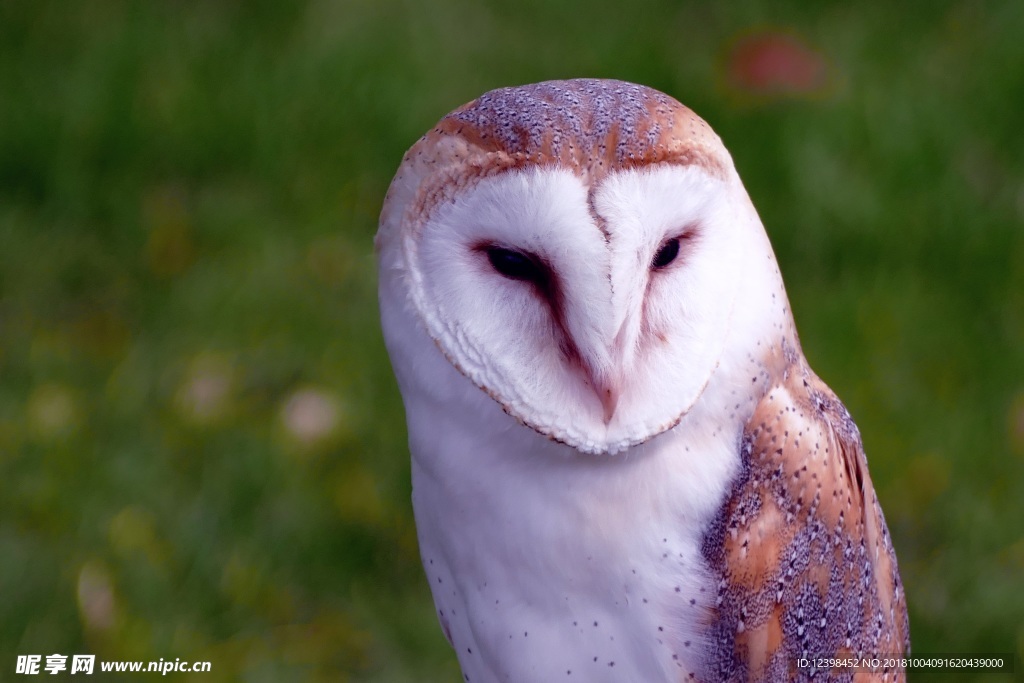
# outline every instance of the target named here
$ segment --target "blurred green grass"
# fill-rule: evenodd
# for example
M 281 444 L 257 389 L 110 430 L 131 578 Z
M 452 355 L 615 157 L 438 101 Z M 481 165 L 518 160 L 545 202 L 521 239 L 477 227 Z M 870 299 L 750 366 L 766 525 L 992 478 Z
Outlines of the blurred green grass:
M 404 150 L 445 112 L 495 86 L 574 76 L 617 77 L 661 88 L 698 111 L 724 138 L 774 242 L 809 359 L 857 418 L 900 559 L 917 652 L 1015 651 L 1024 667 L 1024 363 L 1024 4 L 1012 2 L 846 4 L 636 2 L 402 2 L 93 2 L 0 4 L 0 559 L 0 681 L 12 678 L 16 654 L 92 652 L 105 659 L 210 659 L 214 672 L 193 677 L 205 681 L 453 681 L 459 672 L 436 624 L 415 548 L 402 411 L 378 330 L 371 242 L 381 199 Z M 798 34 L 830 63 L 831 85 L 813 96 L 759 97 L 729 85 L 729 46 L 756 29 Z

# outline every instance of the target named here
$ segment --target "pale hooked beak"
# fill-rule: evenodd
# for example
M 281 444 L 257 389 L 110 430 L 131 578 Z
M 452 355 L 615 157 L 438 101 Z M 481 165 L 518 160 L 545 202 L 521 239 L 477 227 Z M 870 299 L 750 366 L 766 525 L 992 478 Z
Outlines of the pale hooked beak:
M 590 386 L 595 393 L 602 407 L 604 425 L 609 425 L 614 418 L 625 382 L 623 367 L 626 361 L 622 352 L 624 331 L 621 327 L 613 343 L 602 353 L 593 355 L 591 362 L 585 363 Z
M 616 411 L 621 393 L 621 382 L 616 373 L 603 372 L 597 369 L 593 365 L 584 364 L 588 386 L 594 393 L 601 405 L 604 424 L 608 425 L 612 420 Z
M 616 383 L 609 386 L 597 387 L 597 389 L 603 409 L 603 417 L 605 425 L 609 424 L 614 416 L 619 399 L 620 394 L 620 390 Z
M 574 345 L 573 350 L 583 372 L 587 386 L 594 394 L 601 406 L 603 421 L 606 427 L 613 421 L 624 389 L 629 385 L 628 373 L 633 361 L 631 350 L 634 346 L 634 329 L 637 325 L 628 325 L 625 318 L 617 326 L 615 334 L 600 339 L 601 335 L 596 340 L 590 335 L 589 343 L 581 348 Z

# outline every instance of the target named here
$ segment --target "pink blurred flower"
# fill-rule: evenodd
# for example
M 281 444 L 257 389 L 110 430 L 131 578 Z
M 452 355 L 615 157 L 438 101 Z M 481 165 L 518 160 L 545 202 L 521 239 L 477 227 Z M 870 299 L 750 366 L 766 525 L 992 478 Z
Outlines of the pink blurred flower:
M 332 394 L 319 389 L 308 388 L 297 391 L 288 398 L 282 409 L 283 422 L 290 435 L 304 445 L 310 445 L 325 440 L 337 430 L 341 422 L 342 414 L 340 403 Z
M 775 30 L 766 30 L 749 34 L 737 40 L 732 46 L 726 58 L 726 72 L 730 86 L 744 92 L 755 95 L 796 95 L 813 94 L 821 91 L 828 85 L 829 67 L 823 55 L 806 44 L 799 37 Z

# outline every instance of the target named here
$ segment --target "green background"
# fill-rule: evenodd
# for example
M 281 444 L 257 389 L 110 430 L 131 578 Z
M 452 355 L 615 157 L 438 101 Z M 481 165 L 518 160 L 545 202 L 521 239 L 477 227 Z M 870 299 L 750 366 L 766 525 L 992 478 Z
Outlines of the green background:
M 405 149 L 447 111 L 493 87 L 574 76 L 616 77 L 660 88 L 698 111 L 724 139 L 773 240 L 810 363 L 844 400 L 860 426 L 906 586 L 915 652 L 1016 652 L 1020 680 L 1024 625 L 1024 2 L 835 3 L 517 2 L 358 0 L 347 2 L 5 2 L 0 5 L 0 680 L 15 680 L 15 655 L 90 652 L 104 659 L 210 660 L 214 671 L 169 681 L 456 681 L 461 676 L 436 623 L 417 555 L 402 410 L 378 328 L 372 239 L 383 195 Z M 792 36 L 827 65 L 825 83 L 811 92 L 755 93 L 734 81 L 732 56 L 739 41 L 759 32 Z

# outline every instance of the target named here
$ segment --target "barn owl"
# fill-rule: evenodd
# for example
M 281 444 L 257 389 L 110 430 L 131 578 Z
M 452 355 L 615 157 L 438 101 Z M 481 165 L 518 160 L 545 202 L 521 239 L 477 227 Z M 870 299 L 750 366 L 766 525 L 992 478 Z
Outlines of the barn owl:
M 834 393 L 810 370 L 801 350 L 776 260 L 758 216 L 720 139 L 699 116 L 661 92 L 623 81 L 582 79 L 493 90 L 448 114 L 407 152 L 386 196 L 376 239 L 382 329 L 405 406 L 412 462 L 413 504 L 422 559 L 444 634 L 456 652 L 465 680 L 473 683 L 854 680 L 854 670 L 831 668 L 815 659 L 898 654 L 910 648 L 905 600 L 889 535 L 868 472 L 858 429 Z M 902 670 L 861 670 L 856 680 L 904 680 Z

